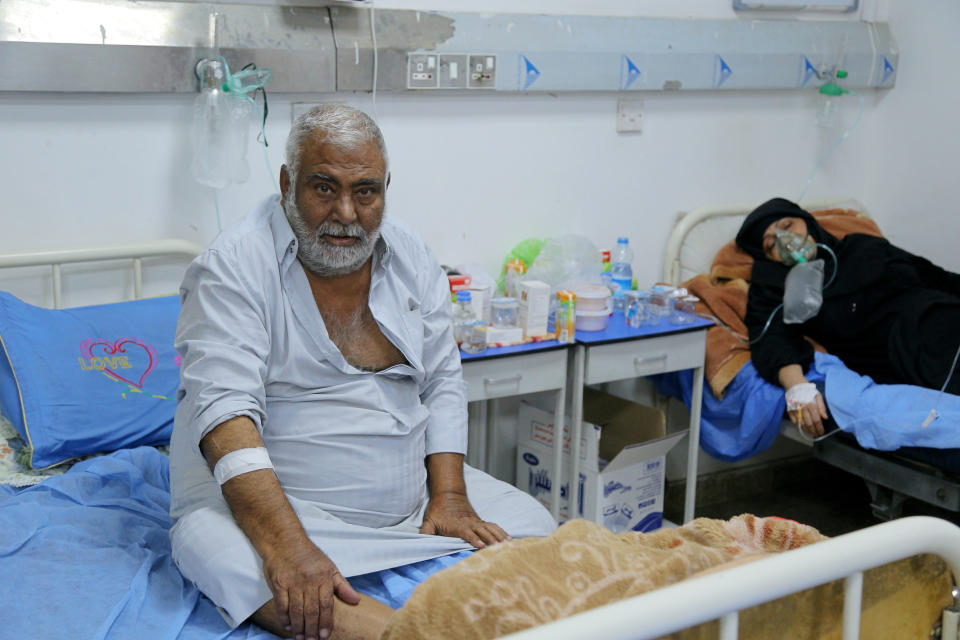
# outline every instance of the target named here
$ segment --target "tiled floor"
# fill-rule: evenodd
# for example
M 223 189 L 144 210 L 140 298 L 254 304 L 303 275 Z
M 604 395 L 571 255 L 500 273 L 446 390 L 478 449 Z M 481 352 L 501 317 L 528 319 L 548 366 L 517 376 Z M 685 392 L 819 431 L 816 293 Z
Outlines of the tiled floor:
M 696 516 L 726 519 L 744 513 L 750 513 L 760 516 L 779 516 L 814 526 L 827 536 L 835 536 L 879 523 L 870 509 L 870 495 L 862 479 L 812 458 L 804 457 L 758 467 L 720 473 L 702 478 L 699 484 Z M 907 500 L 902 515 L 933 515 L 960 524 L 960 515 L 933 507 L 918 501 Z M 683 486 L 667 487 L 665 517 L 674 522 L 682 521 Z

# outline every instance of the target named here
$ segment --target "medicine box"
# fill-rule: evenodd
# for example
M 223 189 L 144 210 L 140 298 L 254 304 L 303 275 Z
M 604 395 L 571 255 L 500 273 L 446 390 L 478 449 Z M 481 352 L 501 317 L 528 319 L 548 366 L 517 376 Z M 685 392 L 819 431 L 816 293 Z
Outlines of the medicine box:
M 520 325 L 523 330 L 525 337 L 536 337 L 548 334 L 548 325 L 551 289 L 550 285 L 541 281 L 527 280 L 519 282 L 519 313 Z
M 651 531 L 662 527 L 666 453 L 687 434 L 686 430 L 665 436 L 665 418 L 663 412 L 585 387 L 580 454 L 580 498 L 576 516 L 602 524 L 615 533 L 627 531 Z M 518 418 L 517 486 L 538 499 L 547 509 L 551 509 L 551 486 L 556 481 L 553 469 L 553 414 L 522 401 Z M 570 518 L 569 498 L 570 438 L 568 417 L 564 428 L 560 515 L 561 523 Z

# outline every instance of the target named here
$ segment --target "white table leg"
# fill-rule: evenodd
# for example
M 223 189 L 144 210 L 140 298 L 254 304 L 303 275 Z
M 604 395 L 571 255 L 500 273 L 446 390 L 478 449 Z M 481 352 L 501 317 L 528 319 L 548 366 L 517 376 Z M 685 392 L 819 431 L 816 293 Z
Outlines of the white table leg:
M 569 497 L 569 520 L 575 519 L 580 516 L 578 508 L 580 496 L 579 485 L 580 450 L 582 427 L 583 392 L 585 373 L 585 367 L 586 347 L 581 344 L 577 344 L 574 351 L 574 367 L 571 414 L 570 437 L 570 476 L 568 493 Z M 561 440 L 560 445 L 562 449 L 562 432 L 560 432 Z M 561 477 L 558 472 L 557 477 Z
M 496 477 L 496 462 L 498 458 L 498 432 L 496 423 L 496 419 L 498 412 L 498 403 L 497 399 L 490 399 L 485 402 L 486 445 L 485 466 L 484 471 L 492 476 Z
M 687 466 L 685 500 L 684 505 L 684 523 L 688 522 L 693 519 L 694 515 L 696 495 L 697 473 L 699 450 L 701 407 L 704 377 L 704 369 L 702 365 L 693 370 L 693 385 L 691 398 L 690 417 L 688 440 Z
M 559 523 L 560 513 L 562 466 L 562 436 L 558 438 L 556 434 L 562 434 L 565 417 L 566 393 L 566 375 L 562 386 L 558 389 L 557 394 L 554 415 L 553 463 L 554 475 L 554 481 L 551 486 L 551 514 L 555 522 Z
M 489 401 L 481 400 L 470 403 L 474 410 L 468 415 L 468 464 L 479 470 L 487 471 L 488 465 L 487 451 L 489 436 L 489 424 L 487 420 Z

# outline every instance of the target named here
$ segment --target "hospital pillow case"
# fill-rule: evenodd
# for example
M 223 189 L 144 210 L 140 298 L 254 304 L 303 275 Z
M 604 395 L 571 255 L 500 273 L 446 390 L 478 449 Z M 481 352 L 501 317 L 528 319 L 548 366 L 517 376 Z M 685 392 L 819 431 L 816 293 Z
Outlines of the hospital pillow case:
M 171 434 L 179 375 L 179 358 L 172 347 L 180 305 L 176 295 L 119 303 L 57 310 L 34 307 L 0 290 L 0 410 L 30 447 L 31 466 L 37 470 L 80 456 L 134 446 L 167 444 Z

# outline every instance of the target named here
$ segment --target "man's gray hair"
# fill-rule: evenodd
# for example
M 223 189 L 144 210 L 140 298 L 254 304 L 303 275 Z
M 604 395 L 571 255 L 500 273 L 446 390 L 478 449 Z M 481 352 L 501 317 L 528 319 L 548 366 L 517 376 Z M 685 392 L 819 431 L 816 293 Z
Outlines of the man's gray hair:
M 376 143 L 383 157 L 386 168 L 388 161 L 387 153 L 383 136 L 377 124 L 368 114 L 347 105 L 331 103 L 317 106 L 300 115 L 293 124 L 288 137 L 285 150 L 287 170 L 294 185 L 299 169 L 301 147 L 305 141 L 314 134 L 322 134 L 324 142 L 345 150 L 352 150 L 363 144 L 371 142 Z

